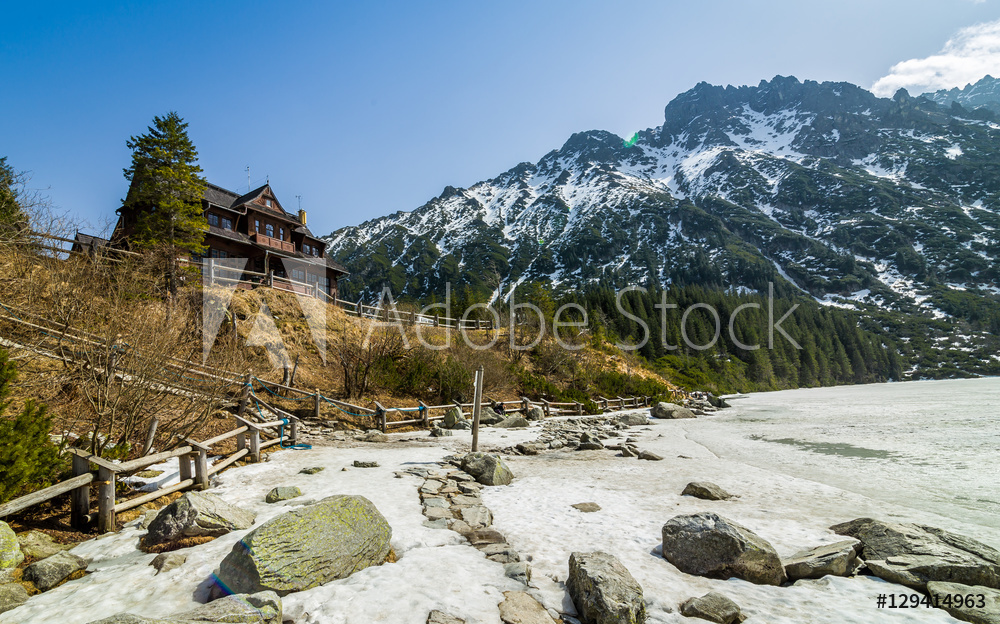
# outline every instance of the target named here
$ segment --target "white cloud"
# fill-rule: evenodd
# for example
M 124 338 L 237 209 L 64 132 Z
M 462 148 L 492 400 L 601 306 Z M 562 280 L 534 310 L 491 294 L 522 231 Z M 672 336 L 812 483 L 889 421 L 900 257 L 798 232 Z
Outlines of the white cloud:
M 913 95 L 931 91 L 961 87 L 977 81 L 987 74 L 1000 75 L 1000 20 L 963 28 L 944 44 L 944 48 L 937 54 L 924 58 L 907 60 L 892 66 L 889 74 L 876 81 L 871 88 L 872 92 L 881 97 L 890 97 L 900 88 L 905 88 Z

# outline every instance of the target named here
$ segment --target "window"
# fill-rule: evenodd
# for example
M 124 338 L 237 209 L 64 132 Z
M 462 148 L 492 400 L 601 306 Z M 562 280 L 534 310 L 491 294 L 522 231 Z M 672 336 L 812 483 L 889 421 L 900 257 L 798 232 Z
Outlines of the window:
M 274 236 L 274 228 L 273 224 L 267 224 L 265 225 L 266 231 L 266 235 L 273 238 Z
M 228 258 L 229 254 L 225 251 L 214 249 L 210 249 L 210 258 Z
M 233 230 L 233 223 L 232 219 L 226 217 L 222 217 L 221 221 L 222 225 L 222 228 L 229 230 Z
M 269 199 L 265 199 L 265 205 L 270 208 L 271 206 L 272 208 L 272 200 L 268 198 Z
M 314 274 L 308 274 L 307 277 L 307 282 L 311 284 L 315 284 L 318 280 L 318 276 Z
M 312 254 L 310 245 L 304 243 L 303 246 L 303 252 L 308 255 Z
M 219 215 L 210 212 L 207 216 L 208 225 L 218 227 L 220 223 Z
M 323 277 L 321 280 L 322 290 L 329 295 L 330 291 L 330 277 Z
M 259 219 L 255 219 L 254 221 L 255 227 L 254 226 L 254 231 L 259 233 L 261 229 L 261 225 Z
M 279 227 L 279 237 L 281 240 L 285 240 L 285 230 L 282 226 L 280 229 Z
M 292 269 L 292 280 L 299 281 L 305 281 L 305 272 L 301 270 L 297 269 Z

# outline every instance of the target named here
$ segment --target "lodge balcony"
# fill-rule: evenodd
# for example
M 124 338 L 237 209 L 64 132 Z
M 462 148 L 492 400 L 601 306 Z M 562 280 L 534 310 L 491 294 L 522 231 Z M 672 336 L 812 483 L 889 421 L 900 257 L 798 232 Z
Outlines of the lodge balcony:
M 285 241 L 259 233 L 252 233 L 250 236 L 251 240 L 258 244 L 276 249 L 288 253 L 295 253 L 295 248 L 294 243 L 289 241 Z

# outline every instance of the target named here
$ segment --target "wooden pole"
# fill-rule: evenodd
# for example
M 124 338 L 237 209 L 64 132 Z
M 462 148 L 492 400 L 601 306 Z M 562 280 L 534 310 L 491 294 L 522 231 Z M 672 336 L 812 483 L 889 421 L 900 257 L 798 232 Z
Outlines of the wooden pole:
M 252 380 L 253 376 L 251 371 L 246 375 L 246 379 L 239 403 L 237 416 L 240 418 L 244 417 L 252 387 Z
M 551 407 L 548 401 L 544 399 L 540 399 L 540 402 L 543 404 L 544 414 L 547 419 L 551 416 Z
M 250 437 L 250 455 L 254 463 L 260 463 L 261 453 L 260 445 L 261 447 L 260 430 L 257 428 L 252 428 L 249 433 Z
M 472 452 L 478 451 L 478 440 L 480 420 L 483 386 L 484 368 L 481 364 L 476 372 L 475 379 L 475 383 L 472 432 Z
M 204 490 L 208 489 L 209 485 L 209 478 L 207 460 L 207 449 L 203 447 L 196 449 L 195 462 L 195 485 L 197 489 Z
M 292 445 L 297 444 L 298 424 L 298 419 L 296 418 L 289 419 L 290 423 L 290 428 L 289 439 Z
M 578 417 L 583 415 L 583 404 L 578 402 L 576 404 L 577 412 Z
M 104 533 L 113 532 L 116 527 L 115 504 L 115 487 L 116 473 L 110 469 L 100 465 L 98 473 L 99 492 L 98 493 L 98 529 L 100 533 Z
M 422 401 L 419 401 L 419 405 L 421 409 L 422 425 L 426 428 L 430 427 L 429 415 L 429 411 L 426 404 Z
M 158 425 L 158 419 L 154 416 L 151 421 L 147 432 L 147 436 L 142 455 L 144 456 L 149 454 L 152 448 Z
M 318 420 L 320 419 L 321 395 L 318 389 L 315 389 L 314 396 L 314 418 Z
M 88 525 L 90 509 L 90 483 L 83 486 L 79 487 L 72 491 L 71 500 L 71 525 L 76 528 L 82 528 Z M 72 462 L 74 477 L 89 473 L 89 461 L 84 457 L 73 455 Z

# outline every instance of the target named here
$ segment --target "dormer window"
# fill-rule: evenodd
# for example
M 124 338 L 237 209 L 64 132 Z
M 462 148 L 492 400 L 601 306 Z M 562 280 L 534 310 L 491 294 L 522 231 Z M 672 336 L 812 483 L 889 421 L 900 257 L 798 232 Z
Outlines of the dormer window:
M 226 217 L 222 217 L 221 222 L 221 228 L 228 230 L 233 230 L 233 223 L 232 219 Z
M 265 199 L 265 203 L 266 207 L 272 207 L 272 201 L 270 198 L 266 198 L 268 199 Z
M 266 235 L 269 237 L 273 238 L 274 236 L 274 225 L 269 223 L 265 225 Z
M 208 213 L 207 217 L 208 225 L 218 227 L 220 223 L 219 215 L 212 213 Z

